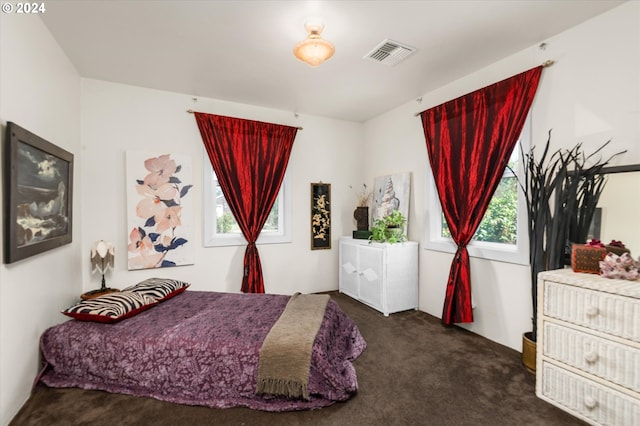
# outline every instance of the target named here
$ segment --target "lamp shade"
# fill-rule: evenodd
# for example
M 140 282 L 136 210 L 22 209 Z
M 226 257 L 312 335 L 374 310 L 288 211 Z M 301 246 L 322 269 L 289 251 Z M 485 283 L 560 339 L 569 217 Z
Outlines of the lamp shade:
M 97 272 L 104 275 L 106 271 L 107 271 L 114 266 L 114 247 L 112 243 L 103 240 L 99 240 L 92 245 L 91 252 L 91 258 L 92 272 Z
M 335 48 L 332 43 L 322 39 L 320 35 L 324 28 L 324 25 L 307 23 L 305 25 L 308 35 L 306 39 L 296 45 L 293 51 L 294 55 L 300 60 L 313 67 L 316 67 L 331 57 L 335 53 Z

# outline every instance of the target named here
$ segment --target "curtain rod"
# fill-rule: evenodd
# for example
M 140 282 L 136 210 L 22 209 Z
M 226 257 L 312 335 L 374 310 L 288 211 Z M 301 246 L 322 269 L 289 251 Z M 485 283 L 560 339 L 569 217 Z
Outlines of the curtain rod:
M 540 65 L 544 68 L 551 66 L 555 63 L 554 62 L 553 60 L 548 60 L 544 62 Z M 414 113 L 414 117 L 416 117 L 420 115 L 420 114 L 425 111 L 421 111 L 423 112 L 418 112 Z
M 186 110 L 187 113 L 193 114 L 195 111 L 191 109 Z M 303 130 L 303 127 L 297 126 L 289 126 L 291 127 L 295 127 L 299 130 Z

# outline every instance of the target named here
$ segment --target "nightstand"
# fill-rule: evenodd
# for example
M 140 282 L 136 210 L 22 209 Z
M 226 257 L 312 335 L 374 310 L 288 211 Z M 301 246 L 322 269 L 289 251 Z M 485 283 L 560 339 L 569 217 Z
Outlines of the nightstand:
M 108 294 L 118 292 L 120 291 L 117 289 L 110 288 L 106 288 L 104 289 L 98 289 L 89 291 L 81 295 L 80 298 L 83 300 L 87 300 L 91 299 Z

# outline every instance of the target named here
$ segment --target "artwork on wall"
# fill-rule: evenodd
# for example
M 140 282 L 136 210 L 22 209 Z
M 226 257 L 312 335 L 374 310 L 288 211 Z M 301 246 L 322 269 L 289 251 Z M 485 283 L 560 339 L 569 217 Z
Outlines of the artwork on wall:
M 191 157 L 187 155 L 167 154 L 156 155 L 142 152 L 128 151 L 126 155 L 127 171 L 127 210 L 128 232 L 128 269 L 132 270 L 179 266 L 193 264 L 193 241 L 192 237 L 193 219 L 193 204 L 189 192 L 192 188 L 192 172 Z
M 311 183 L 311 250 L 324 249 L 331 249 L 331 184 L 321 183 Z
M 43 139 L 12 122 L 7 122 L 7 130 L 5 160 L 5 201 L 5 263 L 11 263 L 72 242 L 72 220 L 73 154 Z
M 395 174 L 376 177 L 374 181 L 373 200 L 371 224 L 373 226 L 374 219 L 379 219 L 387 215 L 394 210 L 399 210 L 408 219 L 410 195 L 411 176 L 409 172 Z

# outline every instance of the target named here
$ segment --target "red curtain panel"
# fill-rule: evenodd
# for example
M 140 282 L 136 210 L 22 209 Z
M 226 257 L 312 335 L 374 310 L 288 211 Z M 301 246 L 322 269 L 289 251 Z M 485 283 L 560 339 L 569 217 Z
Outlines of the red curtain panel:
M 542 67 L 540 66 L 422 112 L 421 116 L 429 160 L 444 215 L 452 237 L 457 245 L 457 250 L 451 265 L 442 315 L 443 324 L 472 322 L 470 267 L 467 246 L 479 225 L 503 174 L 509 158 L 518 140 L 537 89 Z
M 264 293 L 264 282 L 259 254 L 255 243 L 277 198 L 287 166 L 298 128 L 243 119 L 195 112 L 194 115 L 210 160 L 228 204 L 248 244 L 245 251 L 243 280 L 241 290 L 246 293 Z

